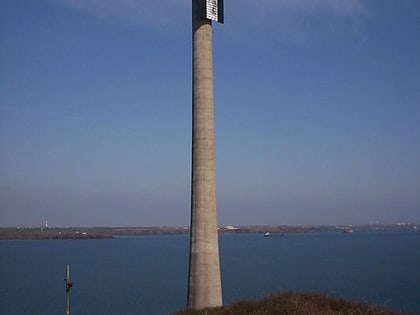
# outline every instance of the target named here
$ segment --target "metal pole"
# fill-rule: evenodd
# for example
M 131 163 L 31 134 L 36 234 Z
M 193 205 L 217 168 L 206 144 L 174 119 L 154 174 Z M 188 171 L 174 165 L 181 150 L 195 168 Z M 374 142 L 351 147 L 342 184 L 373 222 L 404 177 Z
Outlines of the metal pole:
M 68 263 L 66 266 L 66 275 L 64 279 L 64 280 L 66 284 L 66 313 L 64 314 L 69 315 L 70 313 L 70 290 L 73 285 L 73 283 L 70 279 L 70 266 Z

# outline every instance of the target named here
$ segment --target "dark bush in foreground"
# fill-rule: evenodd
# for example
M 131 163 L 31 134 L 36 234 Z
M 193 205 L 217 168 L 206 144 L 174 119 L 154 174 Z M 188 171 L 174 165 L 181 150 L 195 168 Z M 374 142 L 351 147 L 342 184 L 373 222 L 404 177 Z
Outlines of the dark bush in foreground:
M 210 308 L 198 311 L 189 309 L 174 313 L 171 315 L 278 315 L 282 314 L 296 315 L 300 314 L 327 315 L 394 315 L 403 313 L 387 311 L 379 307 L 366 305 L 326 296 L 317 294 L 301 294 L 285 293 L 278 295 L 272 295 L 258 301 L 251 301 L 237 302 L 232 305 L 214 308 Z

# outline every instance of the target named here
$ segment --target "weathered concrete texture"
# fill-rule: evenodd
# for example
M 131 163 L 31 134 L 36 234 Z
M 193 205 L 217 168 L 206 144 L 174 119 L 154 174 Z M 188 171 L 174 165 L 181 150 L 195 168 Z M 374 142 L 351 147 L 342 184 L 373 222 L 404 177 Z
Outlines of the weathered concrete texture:
M 217 226 L 216 193 L 214 141 L 214 107 L 213 84 L 212 47 L 212 26 L 210 21 L 200 19 L 197 10 L 197 0 L 192 0 L 193 14 L 193 120 L 192 160 L 191 223 L 190 256 L 188 291 L 188 307 L 198 309 L 213 306 L 222 306 L 222 297 L 219 256 Z

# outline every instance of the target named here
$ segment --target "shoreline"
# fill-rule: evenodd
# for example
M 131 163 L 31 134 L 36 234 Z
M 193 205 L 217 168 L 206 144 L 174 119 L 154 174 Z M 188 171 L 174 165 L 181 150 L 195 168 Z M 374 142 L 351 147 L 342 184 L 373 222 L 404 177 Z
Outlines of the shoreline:
M 10 227 L 4 228 L 0 228 L 0 240 L 33 240 L 52 239 L 56 240 L 65 239 L 111 239 L 117 236 L 130 235 L 176 235 L 189 234 L 189 227 L 50 227 L 46 228 L 42 227 L 34 227 L 24 228 L 20 227 L 14 228 Z M 358 226 L 348 225 L 326 226 L 310 225 L 295 226 L 285 225 L 265 225 L 243 226 L 224 226 L 218 228 L 219 234 L 266 234 L 272 236 L 281 236 L 292 233 L 346 232 L 351 228 L 351 232 L 365 232 L 372 231 L 381 232 L 385 231 L 408 232 L 418 232 L 417 224 L 387 224 L 385 225 L 362 225 Z

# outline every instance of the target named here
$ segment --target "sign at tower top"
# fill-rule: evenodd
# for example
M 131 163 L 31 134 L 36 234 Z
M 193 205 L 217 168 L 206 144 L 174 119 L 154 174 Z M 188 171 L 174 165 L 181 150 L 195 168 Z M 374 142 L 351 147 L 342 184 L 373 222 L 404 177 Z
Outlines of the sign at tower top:
M 224 0 L 200 0 L 201 4 L 201 16 L 204 18 L 222 23 L 224 22 L 223 1 Z

